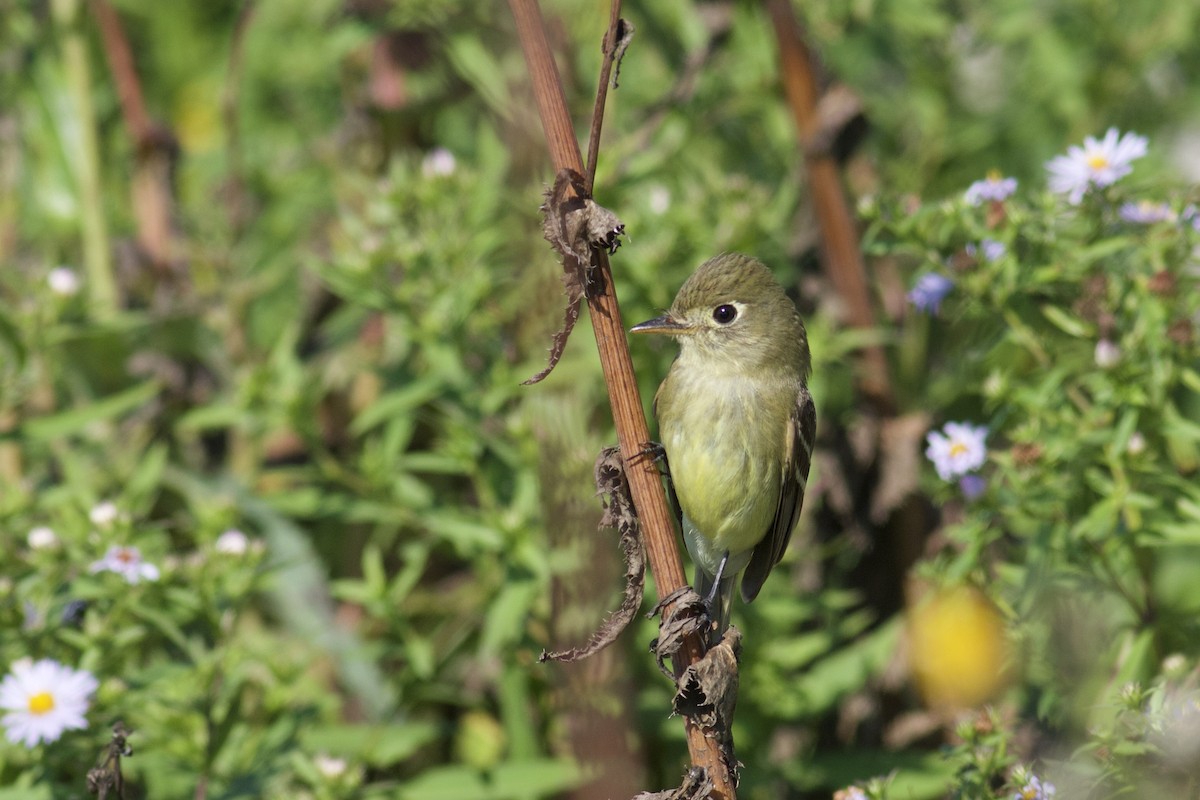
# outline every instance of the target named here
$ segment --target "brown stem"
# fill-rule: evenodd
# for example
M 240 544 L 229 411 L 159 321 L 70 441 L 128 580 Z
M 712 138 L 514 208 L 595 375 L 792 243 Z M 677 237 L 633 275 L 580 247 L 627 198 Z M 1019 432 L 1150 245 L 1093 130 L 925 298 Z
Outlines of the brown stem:
M 810 53 L 803 39 L 800 26 L 789 0 L 765 0 L 777 36 L 782 76 L 786 94 L 794 115 L 809 174 L 809 181 L 823 244 L 823 265 L 830 280 L 846 306 L 849 324 L 856 328 L 870 329 L 876 325 L 864 265 L 855 228 L 840 180 L 836 162 L 828 147 L 817 147 L 817 140 L 823 135 L 817 110 L 818 90 Z M 860 366 L 859 385 L 866 396 L 885 414 L 893 413 L 895 407 L 886 357 L 879 344 L 864 347 Z
M 610 23 L 603 42 L 603 56 L 590 131 L 585 175 L 585 187 L 589 193 L 593 192 L 600 140 L 610 76 L 618 41 L 620 24 L 620 0 L 612 0 L 610 14 Z
M 131 49 L 116 12 L 107 0 L 91 0 L 91 7 L 101 34 L 104 49 L 116 87 L 120 104 L 126 125 L 138 146 L 150 137 L 153 126 L 147 113 L 144 100 L 131 53 Z
M 687 584 L 661 479 L 653 459 L 640 457 L 650 438 L 628 348 L 607 254 L 594 248 L 593 279 L 596 289 L 588 294 L 588 306 L 631 493 L 643 533 L 647 556 L 660 598 Z M 531 80 L 555 173 L 567 167 L 581 173 L 584 167 L 569 115 L 561 81 L 547 41 L 537 0 L 509 0 Z M 713 798 L 732 800 L 736 797 L 731 777 L 722 764 L 716 740 L 708 738 L 701 727 L 685 717 L 686 732 L 692 763 L 705 769 L 714 784 Z M 676 674 L 700 659 L 705 649 L 698 636 L 687 639 L 680 658 L 676 659 Z M 613 20 L 619 17 L 619 0 L 614 0 Z M 611 44 L 606 47 L 606 59 L 611 52 Z
M 118 95 L 123 117 L 134 146 L 136 161 L 132 182 L 133 207 L 138 228 L 138 242 L 144 254 L 157 269 L 165 271 L 171 260 L 173 235 L 171 219 L 174 202 L 172 187 L 172 173 L 178 149 L 174 136 L 165 126 L 155 123 L 148 114 L 129 43 L 117 13 L 107 0 L 91 0 L 90 6 L 101 34 L 104 50 Z
M 224 190 L 229 223 L 235 237 L 239 239 L 246 226 L 250 215 L 249 204 L 245 187 L 245 172 L 241 141 L 241 129 L 238 108 L 243 68 L 246 36 L 255 14 L 256 5 L 253 0 L 245 0 L 238 14 L 232 36 L 226 79 L 221 98 L 221 114 L 226 134 L 225 142 L 228 164 L 228 176 Z

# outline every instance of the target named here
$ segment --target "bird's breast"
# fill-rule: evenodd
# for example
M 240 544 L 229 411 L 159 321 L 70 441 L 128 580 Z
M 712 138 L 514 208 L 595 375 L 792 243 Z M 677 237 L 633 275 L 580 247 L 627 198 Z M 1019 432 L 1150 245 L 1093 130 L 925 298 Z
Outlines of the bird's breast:
M 774 412 L 764 397 L 765 388 L 745 378 L 710 378 L 685 369 L 673 369 L 667 380 L 673 383 L 669 390 L 660 394 L 658 413 L 660 430 L 679 504 L 692 527 L 710 543 L 714 552 L 737 554 L 755 547 L 767 531 L 777 508 L 786 417 Z

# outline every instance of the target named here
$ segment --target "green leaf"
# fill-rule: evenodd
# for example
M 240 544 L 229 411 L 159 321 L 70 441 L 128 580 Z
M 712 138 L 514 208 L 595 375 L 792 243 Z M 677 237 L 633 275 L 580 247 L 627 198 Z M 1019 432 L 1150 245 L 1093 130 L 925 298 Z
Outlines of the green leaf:
M 1092 326 L 1062 310 L 1059 306 L 1051 304 L 1045 304 L 1041 306 L 1041 311 L 1047 320 L 1064 332 L 1077 338 L 1094 338 L 1094 332 Z
M 390 766 L 410 757 L 442 736 L 442 727 L 434 723 L 424 722 L 409 722 L 405 723 L 380 725 L 352 724 L 328 724 L 305 729 L 301 736 L 306 748 L 313 752 L 327 752 L 333 755 L 363 760 L 368 765 L 381 768 Z
M 24 423 L 20 429 L 20 436 L 33 441 L 47 441 L 79 433 L 94 423 L 120 416 L 144 405 L 160 391 L 157 380 L 149 380 L 117 394 L 109 396 L 85 406 L 56 414 L 32 419 Z

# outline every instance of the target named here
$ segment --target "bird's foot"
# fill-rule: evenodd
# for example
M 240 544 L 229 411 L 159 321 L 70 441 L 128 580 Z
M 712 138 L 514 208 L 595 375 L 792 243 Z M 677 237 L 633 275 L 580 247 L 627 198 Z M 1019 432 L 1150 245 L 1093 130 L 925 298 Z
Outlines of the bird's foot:
M 669 478 L 670 474 L 668 459 L 664 445 L 658 442 L 648 442 L 634 455 L 634 459 L 645 458 L 651 458 L 658 466 L 661 474 Z

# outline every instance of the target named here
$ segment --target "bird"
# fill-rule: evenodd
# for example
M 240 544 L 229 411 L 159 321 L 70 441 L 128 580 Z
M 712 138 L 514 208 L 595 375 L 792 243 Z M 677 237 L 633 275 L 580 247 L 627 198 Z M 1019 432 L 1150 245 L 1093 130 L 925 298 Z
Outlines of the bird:
M 816 435 L 815 405 L 807 387 L 812 362 L 805 326 L 798 310 L 768 267 L 752 256 L 727 252 L 703 262 L 683 284 L 666 314 L 631 327 L 631 333 L 668 335 L 678 340 L 680 351 L 655 396 L 654 406 L 671 493 L 680 514 L 684 542 L 695 566 L 695 590 L 705 599 L 717 638 L 728 628 L 734 590 L 740 575 L 742 601 L 752 602 L 785 552 L 802 507 Z

